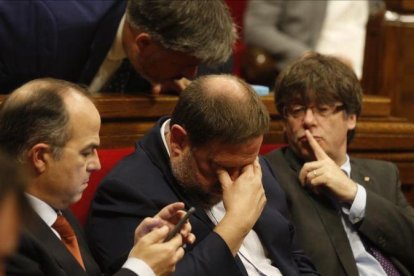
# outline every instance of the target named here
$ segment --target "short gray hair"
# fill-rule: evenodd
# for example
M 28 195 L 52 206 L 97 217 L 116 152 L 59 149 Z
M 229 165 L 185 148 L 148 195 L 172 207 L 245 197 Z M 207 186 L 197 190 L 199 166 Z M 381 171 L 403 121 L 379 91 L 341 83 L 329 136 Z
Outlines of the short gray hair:
M 148 33 L 165 48 L 183 53 L 188 54 L 201 60 L 201 62 L 212 65 L 221 63 L 226 61 L 232 53 L 232 49 L 237 37 L 236 28 L 226 4 L 221 0 L 129 0 L 127 11 L 127 21 L 135 28 L 139 31 Z

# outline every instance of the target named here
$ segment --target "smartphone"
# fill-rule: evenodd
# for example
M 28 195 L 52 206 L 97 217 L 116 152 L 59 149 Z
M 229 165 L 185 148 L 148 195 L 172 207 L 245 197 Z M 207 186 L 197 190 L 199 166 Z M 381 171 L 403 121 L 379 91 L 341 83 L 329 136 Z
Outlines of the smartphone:
M 184 217 L 183 216 L 180 220 L 169 233 L 166 238 L 165 241 L 166 242 L 168 241 L 176 235 L 181 229 L 183 225 L 188 219 L 190 216 L 190 215 L 194 213 L 196 209 L 193 207 L 191 207 L 187 212 Z

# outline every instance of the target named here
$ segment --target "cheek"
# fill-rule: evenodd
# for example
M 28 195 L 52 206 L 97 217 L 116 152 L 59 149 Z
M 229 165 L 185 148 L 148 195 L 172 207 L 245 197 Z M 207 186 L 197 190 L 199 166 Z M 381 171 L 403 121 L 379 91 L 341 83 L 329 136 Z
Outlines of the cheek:
M 290 125 L 290 126 L 285 127 L 285 134 L 287 139 L 292 143 L 297 143 L 298 141 L 298 128 L 293 127 L 295 126 Z
M 208 167 L 202 167 L 194 170 L 195 172 L 195 179 L 198 184 L 206 189 L 210 188 L 215 183 L 218 181 L 217 175 L 213 169 Z
M 81 185 L 83 180 L 85 177 L 87 169 L 87 162 L 83 161 L 78 160 L 78 161 L 72 164 L 72 166 L 67 166 L 66 169 L 66 177 L 69 185 L 73 187 L 76 187 Z M 62 180 L 65 181 L 65 179 Z

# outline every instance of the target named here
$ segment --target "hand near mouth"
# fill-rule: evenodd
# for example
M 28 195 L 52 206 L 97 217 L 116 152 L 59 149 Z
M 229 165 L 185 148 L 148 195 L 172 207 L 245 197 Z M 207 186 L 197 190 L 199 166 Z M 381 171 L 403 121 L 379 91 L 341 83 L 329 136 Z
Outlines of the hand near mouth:
M 305 130 L 305 135 L 310 147 L 315 155 L 316 161 L 308 162 L 304 164 L 299 174 L 299 179 L 302 186 L 309 188 L 316 193 L 319 193 L 321 189 L 326 190 L 339 201 L 352 204 L 357 192 L 357 184 L 351 180 L 331 158 L 327 154 L 312 135 L 309 130 Z

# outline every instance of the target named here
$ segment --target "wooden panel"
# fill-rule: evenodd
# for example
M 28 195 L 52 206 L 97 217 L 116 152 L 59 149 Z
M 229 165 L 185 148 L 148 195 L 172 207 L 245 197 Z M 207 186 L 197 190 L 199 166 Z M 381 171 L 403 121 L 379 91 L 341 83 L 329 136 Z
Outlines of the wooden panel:
M 111 119 L 117 119 L 136 118 L 147 119 L 158 118 L 163 115 L 170 114 L 173 110 L 178 96 L 168 96 L 164 95 L 154 96 L 140 96 L 126 95 L 106 94 L 91 97 L 94 103 L 95 103 L 100 113 L 102 118 Z M 365 95 L 363 99 L 363 104 L 362 117 L 386 117 L 390 115 L 391 104 L 389 98 L 373 95 Z M 274 103 L 274 95 L 272 93 L 267 96 L 262 96 L 262 101 L 268 109 L 271 116 L 278 116 Z M 0 96 L 0 102 L 5 96 Z
M 400 9 L 404 10 L 404 14 L 388 10 L 383 18 L 378 18 L 368 24 L 364 66 L 364 74 L 362 82 L 365 91 L 373 94 L 382 95 L 390 98 L 392 103 L 391 109 L 393 115 L 407 118 L 414 122 L 414 83 L 412 79 L 414 75 L 414 9 L 408 9 L 407 3 L 403 4 L 404 1 L 395 1 L 387 2 L 387 8 L 392 9 L 390 2 L 399 5 Z M 411 5 L 414 5 L 414 1 L 410 1 Z
M 401 171 L 401 179 L 410 202 L 414 205 L 414 124 L 403 118 L 391 117 L 390 112 L 391 104 L 388 98 L 372 95 L 365 95 L 363 102 L 363 111 L 358 123 L 355 137 L 350 146 L 350 154 L 354 156 L 386 160 L 395 162 Z M 160 116 L 171 114 L 178 98 L 174 96 L 156 96 L 158 97 L 115 95 L 99 95 L 92 97 L 102 117 L 102 125 L 100 133 L 102 148 L 121 148 L 130 147 L 150 129 Z M 271 122 L 270 131 L 264 136 L 264 143 L 271 144 L 285 143 L 281 119 L 274 106 L 273 95 L 262 97 L 263 102 L 270 112 Z M 0 96 L 1 103 L 5 96 Z
M 412 0 L 385 0 L 387 8 L 387 9 L 398 12 L 405 13 L 414 12 L 414 1 Z

